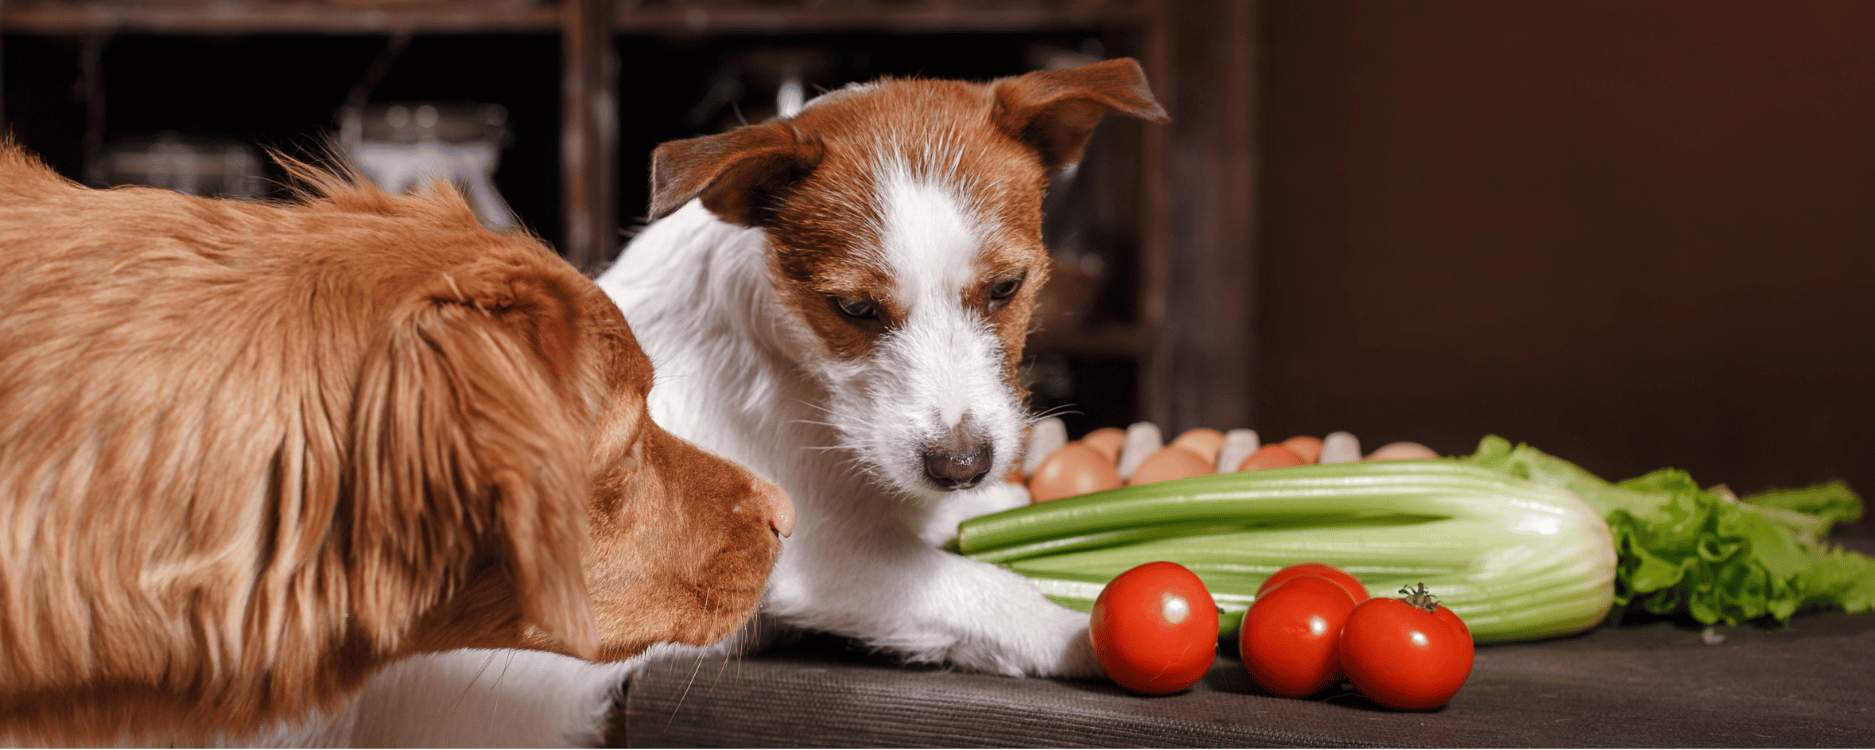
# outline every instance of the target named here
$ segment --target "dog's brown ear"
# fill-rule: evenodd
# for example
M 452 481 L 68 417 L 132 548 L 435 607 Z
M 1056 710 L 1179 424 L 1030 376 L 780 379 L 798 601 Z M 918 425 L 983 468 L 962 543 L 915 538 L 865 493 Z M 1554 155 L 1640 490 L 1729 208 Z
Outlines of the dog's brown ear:
M 1131 58 L 1119 58 L 1067 69 L 1035 72 L 992 82 L 995 101 L 994 121 L 1001 130 L 1034 149 L 1051 175 L 1067 165 L 1080 161 L 1086 143 L 1105 114 L 1113 112 L 1161 123 L 1171 120 L 1153 96 L 1141 67 Z
M 596 650 L 596 630 L 582 568 L 582 553 L 589 544 L 586 509 L 591 489 L 587 478 L 593 405 L 585 402 L 576 360 L 580 332 L 571 280 L 490 261 L 441 273 L 408 292 L 380 346 L 368 354 L 363 365 L 353 451 L 356 466 L 350 543 L 360 574 L 352 587 L 360 625 L 378 644 L 395 644 L 408 620 L 465 582 L 490 560 L 499 559 L 513 581 L 521 616 L 578 655 Z
M 650 217 L 654 220 L 668 215 L 692 199 L 701 197 L 704 206 L 725 221 L 753 227 L 759 213 L 776 191 L 804 177 L 818 165 L 824 153 L 819 142 L 801 138 L 785 121 L 765 124 L 746 126 L 721 134 L 668 142 L 657 147 L 652 155 Z

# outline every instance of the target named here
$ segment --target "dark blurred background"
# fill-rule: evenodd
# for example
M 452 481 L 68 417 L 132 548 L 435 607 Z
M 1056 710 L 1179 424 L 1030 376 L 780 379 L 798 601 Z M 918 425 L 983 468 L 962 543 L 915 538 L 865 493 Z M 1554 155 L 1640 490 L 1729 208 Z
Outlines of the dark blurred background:
M 1672 465 L 1743 492 L 1843 478 L 1865 492 L 1875 489 L 1875 108 L 1875 4 L 1839 2 L 1360 2 L 1263 2 L 1258 288 L 1261 292 L 1253 420 L 1282 433 L 1346 428 L 1367 440 L 1418 439 L 1444 451 L 1463 451 L 1486 431 L 1529 443 L 1615 478 Z
M 338 132 L 346 104 L 475 102 L 500 105 L 507 117 L 494 184 L 522 223 L 586 269 L 601 267 L 644 213 L 646 169 L 655 144 L 771 117 L 790 85 L 806 94 L 885 74 L 982 79 L 1115 56 L 1139 57 L 1175 123 L 1162 127 L 1109 119 L 1079 172 L 1051 192 L 1049 228 L 1059 279 L 1028 359 L 1038 407 L 1061 412 L 1072 434 L 1147 418 L 1167 429 L 1253 427 L 1266 439 L 1349 430 L 1368 448 L 1403 439 L 1462 454 L 1488 432 L 1530 443 L 1615 479 L 1670 465 L 1742 492 L 1840 479 L 1875 489 L 1875 311 L 1875 4 L 1844 2 L 1354 2 L 1346 0 L 866 0 L 630 1 L 0 0 L 0 116 L 16 139 L 74 178 L 103 183 L 91 164 L 166 132 L 205 143 L 216 138 L 310 156 Z

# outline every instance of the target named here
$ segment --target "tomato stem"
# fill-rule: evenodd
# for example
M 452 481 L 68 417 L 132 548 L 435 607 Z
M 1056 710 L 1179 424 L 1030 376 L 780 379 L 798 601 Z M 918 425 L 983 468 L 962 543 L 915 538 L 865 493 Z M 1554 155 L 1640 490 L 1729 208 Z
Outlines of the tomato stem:
M 1418 584 L 1416 589 L 1402 588 L 1399 593 L 1406 595 L 1404 601 L 1408 604 L 1429 613 L 1435 612 L 1438 604 L 1437 598 L 1428 591 L 1422 582 Z

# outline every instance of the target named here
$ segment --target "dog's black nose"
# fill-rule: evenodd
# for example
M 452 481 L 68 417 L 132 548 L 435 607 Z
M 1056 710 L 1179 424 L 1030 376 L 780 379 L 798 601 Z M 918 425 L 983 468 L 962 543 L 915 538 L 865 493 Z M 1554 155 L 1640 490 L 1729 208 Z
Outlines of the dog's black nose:
M 926 476 L 939 486 L 947 490 L 967 489 L 977 484 L 989 471 L 993 462 L 993 452 L 989 442 L 977 442 L 968 446 L 954 446 L 937 445 L 926 449 L 923 455 Z

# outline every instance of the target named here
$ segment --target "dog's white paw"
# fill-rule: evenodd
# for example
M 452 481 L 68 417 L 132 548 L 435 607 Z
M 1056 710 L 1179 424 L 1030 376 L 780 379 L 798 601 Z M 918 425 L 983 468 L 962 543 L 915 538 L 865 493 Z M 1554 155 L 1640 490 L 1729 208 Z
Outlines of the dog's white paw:
M 959 524 L 968 519 L 1026 505 L 1030 503 L 1030 494 L 1026 487 L 1018 484 L 998 481 L 968 492 L 957 492 L 933 503 L 918 532 L 920 538 L 931 546 L 940 546 L 957 536 Z
M 1097 679 L 1106 677 L 1104 669 L 1097 660 L 1088 628 L 1084 623 L 1078 630 L 1073 631 L 1058 661 L 1053 676 L 1081 679 Z
M 1048 610 L 1043 622 L 1032 623 L 1025 636 L 1014 642 L 989 643 L 973 640 L 963 640 L 954 645 L 946 660 L 962 668 L 1017 677 L 1027 676 L 1090 679 L 1104 677 L 1104 672 L 1095 657 L 1088 631 L 1088 615 L 1054 605 Z

